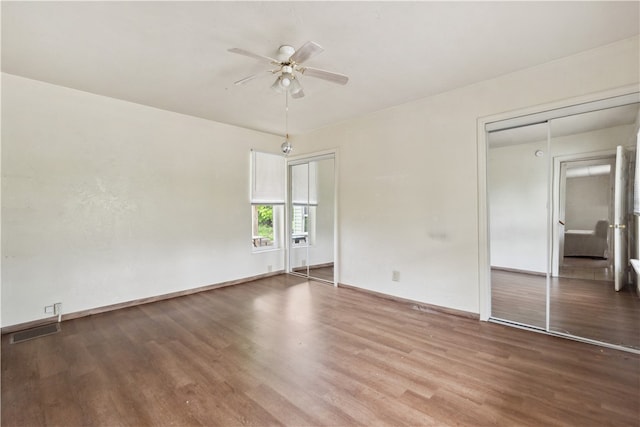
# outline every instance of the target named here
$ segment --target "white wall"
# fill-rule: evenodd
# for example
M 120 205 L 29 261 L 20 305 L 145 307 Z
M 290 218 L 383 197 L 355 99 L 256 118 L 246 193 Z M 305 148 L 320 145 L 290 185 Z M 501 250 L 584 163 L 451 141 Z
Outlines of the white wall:
M 339 149 L 339 187 L 340 282 L 388 294 L 475 313 L 479 313 L 479 244 L 479 230 L 478 226 L 477 123 L 480 118 L 638 83 L 638 38 L 632 39 L 518 72 L 321 129 L 296 139 L 296 149 L 312 152 L 335 147 Z M 400 271 L 400 282 L 391 282 L 392 269 Z
M 609 174 L 603 175 L 567 178 L 566 185 L 565 230 L 593 230 L 598 220 L 604 219 L 610 221 L 609 214 L 610 203 L 612 195 L 611 186 L 611 178 Z
M 45 317 L 44 306 L 57 302 L 63 302 L 63 312 L 73 312 L 266 273 L 270 264 L 274 271 L 284 268 L 282 250 L 251 254 L 251 212 L 248 198 L 250 149 L 277 152 L 282 138 L 9 75 L 2 74 L 2 327 Z
M 249 148 L 277 151 L 280 138 L 2 74 L 2 82 L 2 251 L 2 326 L 41 318 L 44 305 L 62 301 L 65 313 L 263 273 L 269 264 L 282 269 L 280 251 L 251 255 L 248 189 Z M 633 39 L 337 124 L 294 139 L 297 155 L 339 147 L 339 282 L 432 304 L 478 313 L 479 299 L 479 231 L 478 224 L 477 123 L 479 118 L 639 83 L 638 37 Z M 391 270 L 401 271 L 400 282 L 391 282 Z

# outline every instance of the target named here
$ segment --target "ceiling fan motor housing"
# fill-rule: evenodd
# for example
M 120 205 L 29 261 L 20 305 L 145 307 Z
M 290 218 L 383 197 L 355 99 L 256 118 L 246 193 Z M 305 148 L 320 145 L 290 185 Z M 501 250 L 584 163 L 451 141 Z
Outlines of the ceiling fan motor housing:
M 296 49 L 291 46 L 287 45 L 283 45 L 279 47 L 278 52 L 279 52 L 278 59 L 282 62 L 287 62 L 291 56 L 292 56 Z

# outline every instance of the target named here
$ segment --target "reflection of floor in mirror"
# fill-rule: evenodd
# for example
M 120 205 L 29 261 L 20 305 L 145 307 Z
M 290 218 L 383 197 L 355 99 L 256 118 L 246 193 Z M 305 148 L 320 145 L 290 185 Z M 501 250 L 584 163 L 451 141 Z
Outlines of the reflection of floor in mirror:
M 310 266 L 309 271 L 309 277 L 314 278 L 327 281 L 332 282 L 334 281 L 334 269 L 333 264 L 324 264 L 317 266 Z M 307 267 L 301 267 L 299 268 L 294 268 L 293 271 L 297 273 L 303 274 L 307 274 Z
M 332 264 L 331 266 L 327 266 L 315 268 L 311 268 L 309 273 L 311 277 L 317 278 L 323 280 L 333 282 L 334 278 L 334 269 Z
M 550 326 L 551 330 L 581 337 L 640 349 L 640 299 L 630 285 L 617 293 L 611 282 L 565 278 L 552 278 L 550 292 Z M 492 270 L 492 316 L 499 318 L 544 328 L 545 324 L 545 300 L 546 278 L 542 276 L 496 270 Z
M 541 328 L 546 327 L 545 312 L 546 298 L 545 294 L 546 286 L 546 276 L 491 269 L 491 290 L 492 298 L 491 303 L 492 317 L 513 321 Z
M 563 264 L 560 268 L 559 273 L 559 277 L 582 279 L 606 281 L 613 281 L 613 270 L 610 265 L 610 261 L 606 259 L 582 257 L 564 257 Z

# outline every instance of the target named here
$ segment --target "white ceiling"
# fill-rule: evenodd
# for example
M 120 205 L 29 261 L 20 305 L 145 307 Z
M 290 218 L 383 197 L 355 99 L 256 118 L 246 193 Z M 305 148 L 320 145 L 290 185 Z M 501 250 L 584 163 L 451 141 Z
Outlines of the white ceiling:
M 290 102 L 290 132 L 294 135 L 406 102 L 481 81 L 637 35 L 639 31 L 639 2 L 225 2 L 2 2 L 2 68 L 5 72 L 181 113 L 282 135 L 284 128 L 284 96 L 269 90 L 273 78 L 268 75 L 239 87 L 232 82 L 268 68 L 253 59 L 229 53 L 227 49 L 235 46 L 273 57 L 282 43 L 297 47 L 311 39 L 326 48 L 323 53 L 309 60 L 306 65 L 350 75 L 350 82 L 344 87 L 309 77 L 300 78 L 307 96 Z

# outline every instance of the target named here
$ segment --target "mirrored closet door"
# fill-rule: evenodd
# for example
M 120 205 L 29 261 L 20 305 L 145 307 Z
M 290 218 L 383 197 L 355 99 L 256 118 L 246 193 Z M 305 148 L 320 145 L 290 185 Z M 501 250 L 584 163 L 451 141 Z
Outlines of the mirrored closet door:
M 548 199 L 548 124 L 544 123 L 536 124 L 492 132 L 488 136 L 488 193 L 490 220 L 491 297 L 492 317 L 516 324 L 542 329 L 546 329 L 546 311 L 548 263 L 548 241 L 547 237 L 548 219 L 547 203 Z
M 636 287 L 636 274 L 632 271 L 630 259 L 638 258 L 636 217 L 633 212 L 637 124 L 640 104 L 630 104 L 549 120 L 551 154 L 553 159 L 552 204 L 554 208 L 552 218 L 553 272 L 549 285 L 549 331 L 615 345 L 640 349 L 640 299 Z
M 533 116 L 537 123 L 508 124 L 488 132 L 487 176 L 491 280 L 491 319 L 546 331 L 551 333 L 636 351 L 640 349 L 640 286 L 632 265 L 638 257 L 639 246 L 637 219 L 640 214 L 640 197 L 634 195 L 640 109 L 638 102 L 627 102 L 627 98 L 618 105 L 584 104 L 578 112 L 571 108 L 555 111 L 548 117 Z
M 289 245 L 289 269 L 291 273 L 331 283 L 335 280 L 334 270 L 335 210 L 335 155 L 331 155 L 291 161 L 289 163 L 289 232 L 290 236 Z

